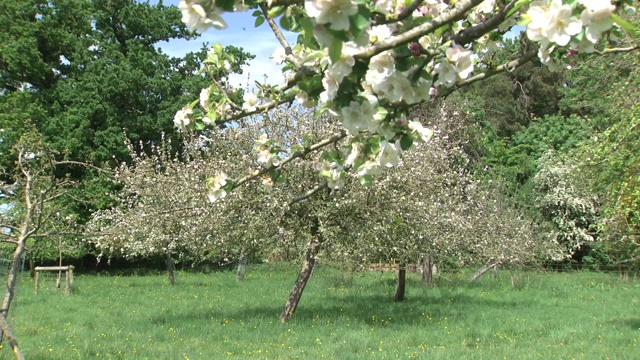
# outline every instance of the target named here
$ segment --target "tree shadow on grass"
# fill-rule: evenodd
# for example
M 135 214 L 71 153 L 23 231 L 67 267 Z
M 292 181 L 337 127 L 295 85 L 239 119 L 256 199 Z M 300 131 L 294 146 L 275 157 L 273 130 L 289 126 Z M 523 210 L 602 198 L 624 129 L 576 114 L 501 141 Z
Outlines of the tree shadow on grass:
M 460 320 L 466 319 L 470 313 L 479 311 L 483 308 L 497 308 L 510 310 L 536 306 L 535 301 L 520 301 L 496 300 L 459 294 L 449 294 L 437 297 L 425 296 L 413 296 L 402 302 L 394 302 L 391 296 L 385 295 L 338 295 L 328 294 L 319 299 L 315 297 L 303 297 L 295 314 L 290 321 L 294 323 L 310 323 L 314 321 L 326 321 L 335 322 L 347 319 L 352 323 L 374 324 L 374 323 L 387 325 L 396 324 L 401 325 L 416 324 L 420 318 L 426 316 L 436 321 L 446 318 Z M 158 324 L 173 323 L 183 321 L 196 321 L 206 319 L 210 321 L 229 319 L 247 322 L 262 320 L 277 321 L 281 312 L 286 299 L 283 298 L 281 303 L 266 305 L 252 306 L 248 304 L 239 309 L 227 309 L 223 307 L 212 309 L 183 308 L 169 314 L 159 314 L 150 318 L 153 323 Z
M 633 330 L 637 330 L 640 331 L 640 318 L 628 318 L 626 319 L 620 319 L 612 320 L 611 323 L 613 323 L 619 326 L 627 327 Z

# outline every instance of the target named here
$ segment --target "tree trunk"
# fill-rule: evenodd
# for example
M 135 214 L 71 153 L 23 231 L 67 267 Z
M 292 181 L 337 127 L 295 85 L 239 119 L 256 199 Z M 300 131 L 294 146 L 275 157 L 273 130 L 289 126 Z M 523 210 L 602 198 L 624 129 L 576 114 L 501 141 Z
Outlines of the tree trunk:
M 166 256 L 166 268 L 169 282 L 171 285 L 175 285 L 175 262 L 171 255 L 172 254 L 167 253 Z
M 8 313 L 14 296 L 15 288 L 17 280 L 19 274 L 25 247 L 26 239 L 22 235 L 19 240 L 14 253 L 13 258 L 7 279 L 5 294 L 1 309 L 0 310 L 0 316 L 4 317 L 5 321 L 8 317 Z M 0 333 L 0 344 L 4 336 L 4 333 Z
M 433 258 L 431 255 L 427 255 L 422 258 L 422 282 L 427 285 L 432 285 L 433 283 Z
M 406 269 L 404 265 L 405 264 L 399 264 L 398 277 L 398 282 L 397 289 L 396 293 L 394 297 L 394 301 L 399 302 L 404 301 L 405 297 L 406 279 Z
M 5 316 L 0 316 L 0 329 L 2 330 L 2 334 L 7 337 L 6 338 L 10 345 L 17 360 L 23 360 L 25 359 L 22 353 L 17 341 L 13 335 L 9 325 L 6 320 Z
M 319 223 L 317 217 L 314 216 L 311 231 L 312 239 L 300 272 L 281 314 L 280 318 L 281 322 L 285 322 L 289 320 L 294 313 L 301 298 L 303 291 L 312 272 L 315 264 L 317 254 L 319 250 L 323 240 L 319 232 Z
M 240 255 L 238 262 L 238 265 L 237 269 L 236 278 L 237 281 L 243 281 L 245 277 L 246 270 L 246 266 L 248 262 L 248 258 L 244 252 Z
M 29 255 L 29 262 L 30 274 L 30 278 L 35 278 L 35 274 L 36 274 L 34 261 L 32 252 Z
M 469 279 L 470 283 L 478 279 L 484 275 L 486 273 L 493 268 L 498 266 L 500 262 L 494 262 L 488 264 L 484 266 L 480 269 L 472 276 Z

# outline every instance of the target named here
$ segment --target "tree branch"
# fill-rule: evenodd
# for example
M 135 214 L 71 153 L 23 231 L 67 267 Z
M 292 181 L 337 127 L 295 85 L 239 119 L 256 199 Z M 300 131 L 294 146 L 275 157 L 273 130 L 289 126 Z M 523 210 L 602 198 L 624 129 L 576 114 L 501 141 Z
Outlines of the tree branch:
M 458 82 L 456 85 L 455 90 L 473 83 L 490 77 L 499 73 L 507 71 L 511 71 L 520 66 L 532 60 L 537 56 L 536 52 L 532 51 L 525 54 L 520 58 L 501 65 L 493 69 L 490 69 L 484 72 Z
M 389 24 L 390 23 L 402 21 L 412 15 L 412 14 L 423 2 L 423 0 L 414 0 L 412 3 L 398 14 L 390 14 L 385 17 L 382 21 L 378 22 L 374 22 L 373 25 Z
M 452 37 L 451 40 L 460 45 L 465 45 L 483 36 L 500 25 L 506 19 L 506 15 L 514 8 L 517 1 L 514 0 L 505 6 L 504 8 L 487 20 L 475 26 L 468 28 Z
M 298 158 L 302 158 L 308 154 L 316 151 L 326 146 L 337 142 L 346 137 L 347 135 L 346 131 L 342 130 L 341 132 L 335 134 L 331 137 L 323 140 L 317 143 L 303 149 L 303 150 L 295 152 L 279 162 L 277 166 L 275 165 L 269 168 L 264 168 L 240 179 L 234 184 L 233 188 L 236 188 L 245 183 L 249 181 L 267 173 L 272 169 L 276 169 L 282 167 L 288 163 Z
M 292 54 L 292 50 L 290 45 L 279 28 L 275 22 L 268 14 L 268 10 L 267 6 L 262 2 L 259 6 L 262 12 L 273 32 L 275 36 L 285 50 L 285 54 L 290 55 Z
M 288 206 L 291 206 L 296 203 L 304 200 L 309 198 L 318 192 L 328 187 L 326 181 L 325 183 L 318 185 L 305 193 L 299 196 L 294 198 L 290 201 L 288 202 Z
M 389 38 L 374 45 L 364 49 L 354 55 L 355 59 L 368 59 L 386 50 L 392 49 L 435 31 L 439 28 L 462 18 L 467 11 L 483 2 L 483 0 L 468 0 L 466 1 L 459 1 L 454 9 L 449 10 L 448 12 L 444 13 L 430 21 L 410 29 L 403 33 Z
M 624 48 L 613 48 L 605 49 L 601 51 L 595 50 L 594 53 L 600 55 L 602 55 L 614 53 L 622 53 L 631 52 L 640 49 L 640 45 L 634 45 L 636 46 L 632 46 Z

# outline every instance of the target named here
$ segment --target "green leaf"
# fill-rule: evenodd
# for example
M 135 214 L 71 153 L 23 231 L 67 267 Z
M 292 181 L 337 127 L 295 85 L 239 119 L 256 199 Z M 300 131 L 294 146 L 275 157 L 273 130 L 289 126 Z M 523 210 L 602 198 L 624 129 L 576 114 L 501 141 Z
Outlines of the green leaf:
M 337 159 L 335 151 L 324 151 L 321 155 L 321 159 L 331 163 L 332 162 L 336 161 Z
M 255 10 L 252 14 L 252 16 L 256 17 L 257 16 L 262 16 L 262 14 L 261 10 Z
M 195 126 L 198 131 L 201 131 L 205 129 L 206 127 L 204 123 L 200 122 L 196 122 L 196 125 Z
M 413 144 L 413 140 L 412 136 L 406 134 L 402 136 L 400 140 L 401 149 L 404 151 L 405 151 L 411 148 Z
M 373 179 L 371 175 L 365 175 L 360 177 L 360 184 L 366 187 L 371 187 L 372 183 L 373 183 Z
M 333 39 L 333 43 L 332 41 L 330 48 L 329 46 L 329 55 L 332 62 L 333 63 L 335 63 L 339 61 L 341 57 L 343 48 L 343 43 L 342 41 L 337 39 Z
M 411 62 L 411 58 L 405 57 L 401 58 L 397 58 L 395 64 L 396 70 L 401 71 L 406 71 L 410 69 L 413 62 L 412 60 Z
M 506 19 L 507 19 L 513 15 L 516 12 L 523 6 L 526 4 L 532 3 L 531 2 L 532 0 L 518 0 L 514 6 L 507 14 L 505 18 Z
M 282 14 L 283 14 L 286 9 L 284 6 L 276 6 L 268 10 L 268 14 L 269 18 L 276 18 Z
M 303 137 L 303 145 L 306 147 L 308 147 L 314 144 L 316 140 L 316 136 L 313 134 L 305 134 Z
M 640 37 L 640 30 L 635 27 L 631 24 L 617 15 L 616 14 L 612 14 L 611 16 L 612 20 L 626 31 L 631 37 L 635 39 L 635 38 Z
M 362 31 L 368 27 L 370 22 L 370 10 L 363 6 L 360 6 L 358 12 L 354 15 L 350 17 L 351 27 L 355 36 L 359 35 Z
M 293 25 L 292 22 L 292 17 L 290 16 L 285 15 L 280 18 L 280 24 L 283 29 L 287 30 L 291 30 Z
M 291 151 L 292 153 L 301 152 L 305 149 L 304 148 L 302 145 L 298 144 L 294 144 L 291 148 Z
M 256 28 L 260 26 L 265 22 L 265 18 L 262 16 L 258 16 L 255 21 L 255 23 L 254 25 Z

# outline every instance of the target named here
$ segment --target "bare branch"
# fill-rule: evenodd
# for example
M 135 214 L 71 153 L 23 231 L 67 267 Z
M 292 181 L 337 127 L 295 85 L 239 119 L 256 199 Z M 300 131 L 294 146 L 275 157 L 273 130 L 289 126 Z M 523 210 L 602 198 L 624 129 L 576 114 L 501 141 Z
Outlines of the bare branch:
M 453 36 L 451 38 L 456 44 L 465 45 L 481 37 L 497 27 L 506 20 L 506 16 L 514 7 L 517 1 L 513 0 L 501 10 L 485 21 L 477 25 L 466 29 L 460 33 Z
M 623 48 L 613 48 L 605 49 L 601 51 L 595 50 L 594 53 L 600 55 L 602 55 L 614 53 L 622 53 L 631 52 L 640 49 L 640 45 L 636 45 L 634 46 Z
M 536 52 L 531 51 L 525 54 L 520 58 L 509 62 L 488 70 L 483 73 L 478 74 L 462 81 L 458 82 L 456 86 L 456 90 L 460 88 L 481 80 L 485 79 L 502 72 L 511 71 L 520 66 L 530 61 L 536 57 Z
M 326 181 L 325 183 L 318 185 L 305 193 L 299 196 L 292 199 L 288 204 L 288 206 L 291 206 L 296 203 L 304 200 L 309 198 L 320 191 L 328 187 Z
M 103 173 L 109 174 L 113 174 L 114 172 L 110 170 L 101 168 L 91 164 L 77 161 L 63 160 L 65 161 L 56 161 L 52 164 L 55 166 L 60 165 L 77 165 L 82 166 L 96 170 Z
M 275 36 L 285 50 L 285 53 L 288 55 L 292 54 L 292 50 L 290 45 L 279 28 L 275 22 L 268 14 L 268 10 L 267 6 L 263 3 L 259 5 L 262 12 L 273 32 Z
M 11 231 L 19 232 L 19 229 L 16 227 L 12 225 L 4 223 L 0 223 L 0 228 L 7 228 L 11 229 Z

